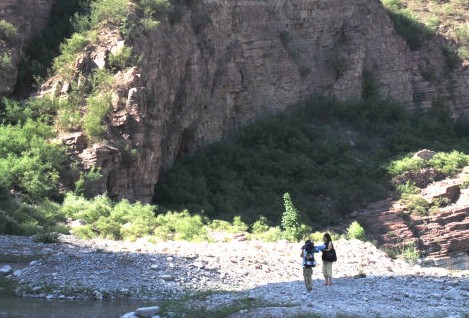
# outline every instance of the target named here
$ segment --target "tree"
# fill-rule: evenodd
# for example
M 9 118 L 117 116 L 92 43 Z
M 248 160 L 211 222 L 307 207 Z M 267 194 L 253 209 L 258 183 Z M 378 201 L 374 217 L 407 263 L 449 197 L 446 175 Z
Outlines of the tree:
M 285 232 L 285 238 L 290 241 L 294 241 L 297 242 L 302 239 L 303 233 L 300 217 L 299 211 L 295 208 L 293 204 L 289 193 L 286 193 L 283 195 L 285 210 L 282 216 L 281 226 Z

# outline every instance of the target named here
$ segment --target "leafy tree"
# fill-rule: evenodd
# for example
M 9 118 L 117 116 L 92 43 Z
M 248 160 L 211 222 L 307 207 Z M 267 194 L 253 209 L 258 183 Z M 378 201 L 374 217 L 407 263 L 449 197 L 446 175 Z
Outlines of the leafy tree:
M 282 218 L 281 226 L 285 232 L 285 236 L 288 240 L 297 242 L 297 241 L 301 240 L 303 235 L 302 230 L 302 226 L 300 218 L 300 214 L 298 210 L 294 207 L 289 193 L 285 193 L 283 196 L 285 209 Z

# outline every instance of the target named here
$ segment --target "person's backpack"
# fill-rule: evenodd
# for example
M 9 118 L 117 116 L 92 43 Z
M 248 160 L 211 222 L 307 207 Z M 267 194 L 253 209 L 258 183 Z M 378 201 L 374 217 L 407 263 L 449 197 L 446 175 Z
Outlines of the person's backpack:
M 304 247 L 304 251 L 305 251 L 303 258 L 303 266 L 307 268 L 311 268 L 316 266 L 316 262 L 314 256 L 314 244 L 312 243 L 310 243 Z

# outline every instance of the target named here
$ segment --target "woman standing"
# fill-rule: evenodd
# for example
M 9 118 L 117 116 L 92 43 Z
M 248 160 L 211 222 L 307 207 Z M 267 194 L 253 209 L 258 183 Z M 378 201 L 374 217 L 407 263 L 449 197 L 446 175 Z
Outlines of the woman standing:
M 332 264 L 334 260 L 333 260 L 328 257 L 328 252 L 332 250 L 334 250 L 334 248 L 331 237 L 329 233 L 325 233 L 323 237 L 324 241 L 324 248 L 322 251 L 322 260 L 323 266 L 322 268 L 325 281 L 324 285 L 328 286 L 332 285 Z

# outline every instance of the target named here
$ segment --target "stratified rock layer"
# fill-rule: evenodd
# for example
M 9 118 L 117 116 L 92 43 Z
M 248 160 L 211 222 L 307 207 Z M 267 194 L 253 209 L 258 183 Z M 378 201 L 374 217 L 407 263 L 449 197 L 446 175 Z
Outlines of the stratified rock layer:
M 0 96 L 10 95 L 13 91 L 16 85 L 18 74 L 18 68 L 21 58 L 21 52 L 24 46 L 33 36 L 38 34 L 47 24 L 52 6 L 55 0 L 2 0 L 0 3 L 0 20 L 6 21 L 14 26 L 18 32 L 18 36 L 11 41 L 6 41 L 0 37 L 0 57 L 8 56 L 11 62 L 9 65 L 0 65 Z

